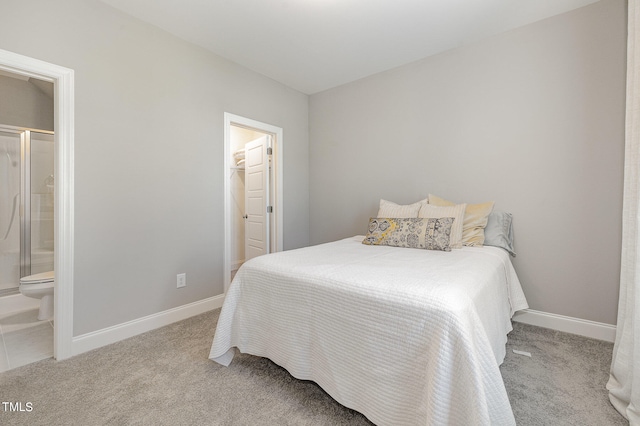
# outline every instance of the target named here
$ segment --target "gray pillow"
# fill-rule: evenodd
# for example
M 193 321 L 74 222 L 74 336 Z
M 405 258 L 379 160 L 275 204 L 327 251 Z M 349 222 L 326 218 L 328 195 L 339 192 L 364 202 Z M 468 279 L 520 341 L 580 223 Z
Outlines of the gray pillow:
M 513 248 L 513 238 L 512 215 L 509 213 L 498 211 L 492 211 L 488 217 L 488 221 L 484 231 L 485 236 L 484 245 L 499 247 L 504 249 L 510 253 L 514 258 L 516 255 Z

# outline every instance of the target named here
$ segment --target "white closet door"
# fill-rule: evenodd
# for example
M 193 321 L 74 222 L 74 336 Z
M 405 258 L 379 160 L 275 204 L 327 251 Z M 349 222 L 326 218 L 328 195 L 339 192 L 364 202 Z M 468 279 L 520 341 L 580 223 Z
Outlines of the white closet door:
M 269 137 L 265 136 L 245 144 L 245 207 L 246 211 L 245 218 L 245 261 L 269 252 L 269 220 L 267 212 L 269 197 L 269 161 L 268 157 Z

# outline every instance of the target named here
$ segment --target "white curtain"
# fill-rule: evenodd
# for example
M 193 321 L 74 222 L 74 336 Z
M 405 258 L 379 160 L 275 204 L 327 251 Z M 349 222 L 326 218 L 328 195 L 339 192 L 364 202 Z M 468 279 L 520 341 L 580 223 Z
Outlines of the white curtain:
M 607 387 L 612 405 L 634 426 L 640 426 L 640 192 L 640 14 L 640 0 L 629 0 L 628 5 L 627 85 L 625 153 L 621 274 L 619 307 L 617 323 L 617 330 L 610 375 Z

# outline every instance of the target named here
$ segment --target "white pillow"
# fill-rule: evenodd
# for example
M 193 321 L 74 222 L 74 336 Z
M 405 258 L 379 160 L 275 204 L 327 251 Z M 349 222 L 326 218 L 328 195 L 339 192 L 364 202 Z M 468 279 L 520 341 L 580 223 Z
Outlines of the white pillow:
M 455 219 L 451 228 L 450 243 L 451 248 L 462 248 L 462 235 L 464 216 L 467 205 L 465 204 L 460 204 L 446 207 L 427 204 L 422 204 L 418 217 L 423 218 L 435 218 L 452 217 Z
M 427 203 L 427 199 L 422 200 L 413 204 L 407 205 L 401 205 L 382 199 L 381 198 L 377 217 L 382 218 L 417 218 L 422 205 Z

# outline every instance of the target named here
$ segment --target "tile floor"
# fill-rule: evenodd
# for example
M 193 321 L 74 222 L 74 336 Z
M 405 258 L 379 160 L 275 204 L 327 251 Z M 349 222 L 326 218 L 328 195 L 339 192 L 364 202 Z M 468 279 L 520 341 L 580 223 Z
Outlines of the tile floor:
M 15 368 L 53 356 L 53 321 L 41 321 L 37 320 L 38 309 L 28 309 L 0 315 L 0 372 L 6 371 Z

